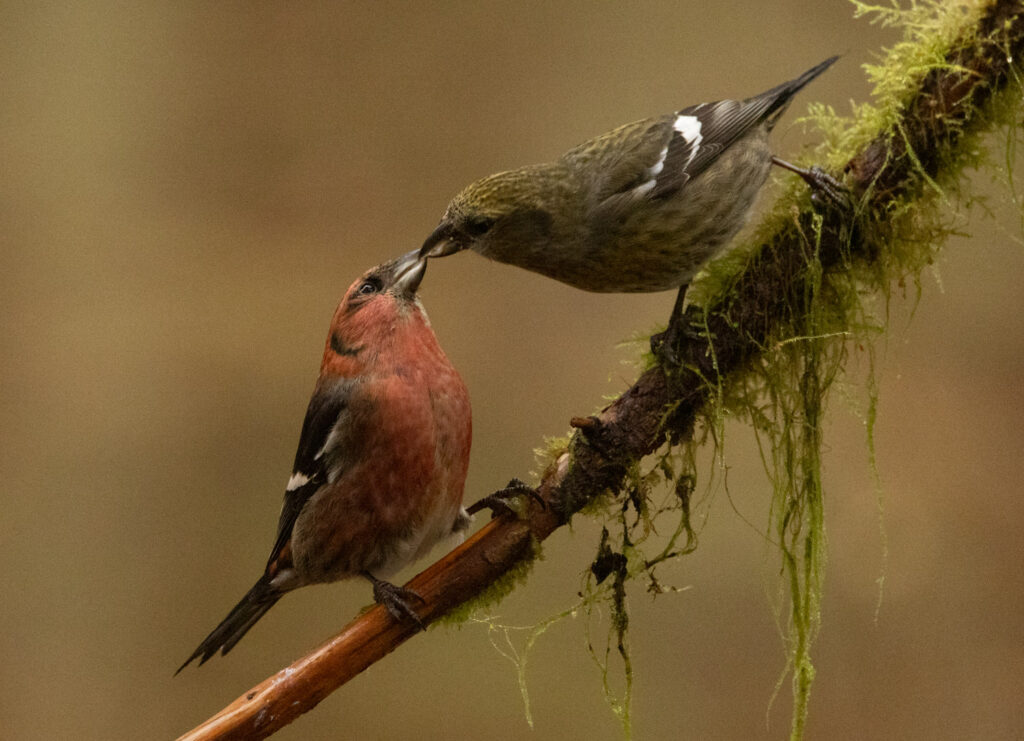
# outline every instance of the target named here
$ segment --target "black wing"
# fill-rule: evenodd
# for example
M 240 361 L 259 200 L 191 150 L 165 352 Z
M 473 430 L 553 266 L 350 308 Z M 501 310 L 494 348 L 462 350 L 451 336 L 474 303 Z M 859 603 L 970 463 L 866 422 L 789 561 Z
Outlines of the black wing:
M 337 456 L 333 452 L 347 443 L 344 425 L 354 383 L 346 379 L 316 390 L 311 399 L 304 420 L 291 476 L 289 480 L 279 521 L 276 541 L 268 561 L 268 566 L 275 560 L 290 539 L 295 522 L 305 505 L 318 489 L 337 476 Z
M 708 167 L 719 154 L 757 125 L 766 122 L 770 130 L 785 110 L 793 96 L 836 61 L 839 56 L 833 56 L 812 68 L 793 80 L 781 84 L 767 91 L 742 101 L 728 100 L 700 104 L 680 110 L 677 114 L 678 120 L 684 117 L 695 117 L 699 122 L 699 144 L 685 168 L 689 178 L 694 177 Z M 672 172 L 668 160 L 676 149 L 689 152 L 695 145 L 680 132 L 677 124 L 675 134 L 670 141 L 665 166 L 665 173 Z
M 746 100 L 724 100 L 691 106 L 671 114 L 626 125 L 571 150 L 561 158 L 576 170 L 590 174 L 589 181 L 594 205 L 590 211 L 590 220 L 597 230 L 606 228 L 608 223 L 616 223 L 643 201 L 668 199 L 679 193 L 689 181 L 707 169 L 720 154 L 760 124 L 771 128 L 797 92 L 837 60 L 833 56 L 794 79 Z

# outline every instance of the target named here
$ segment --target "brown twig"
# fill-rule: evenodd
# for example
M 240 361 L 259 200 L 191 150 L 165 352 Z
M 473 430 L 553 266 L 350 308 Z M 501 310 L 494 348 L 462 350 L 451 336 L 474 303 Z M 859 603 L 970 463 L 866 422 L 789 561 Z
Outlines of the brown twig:
M 411 622 L 397 623 L 382 606 L 376 606 L 354 620 L 337 635 L 306 656 L 250 690 L 205 723 L 184 735 L 180 739 L 263 739 L 313 707 L 338 687 L 392 651 L 417 632 Z M 549 513 L 550 525 L 543 525 L 545 511 L 541 509 L 535 522 L 529 524 L 512 519 L 492 520 L 460 547 L 414 578 L 408 585 L 425 599 L 417 611 L 424 623 L 428 623 L 470 598 L 497 579 L 512 565 L 527 556 L 531 550 L 531 525 L 550 532 L 556 525 Z
M 407 586 L 422 595 L 425 603 L 417 609 L 426 624 L 479 594 L 533 552 L 533 542 L 543 540 L 595 496 L 608 489 L 618 489 L 630 466 L 669 440 L 687 437 L 710 392 L 705 379 L 736 372 L 763 350 L 764 342 L 803 289 L 807 268 L 805 234 L 812 233 L 811 213 L 803 213 L 788 231 L 781 234 L 753 260 L 730 295 L 706 314 L 692 306 L 688 318 L 692 327 L 710 336 L 714 353 L 705 341 L 687 341 L 675 350 L 683 368 L 669 380 L 660 367 L 645 371 L 637 382 L 598 415 L 581 422 L 567 452 L 543 476 L 539 491 L 547 506 L 530 501 L 522 519 L 506 516 L 492 521 L 460 547 L 414 578 Z M 889 204 L 913 195 L 922 185 L 922 171 L 933 179 L 941 163 L 932 153 L 947 150 L 969 129 L 974 113 L 1009 81 L 1012 59 L 1024 57 L 1024 7 L 1019 0 L 999 0 L 990 6 L 973 38 L 950 55 L 948 67 L 934 69 L 920 82 L 920 92 L 906 106 L 901 132 L 884 132 L 852 159 L 846 169 L 851 190 L 862 197 L 857 221 L 841 211 L 829 211 L 821 227 L 820 260 L 824 270 L 841 270 L 850 260 L 871 261 L 880 247 L 866 236 L 871 218 L 882 220 Z M 352 621 L 342 632 L 307 656 L 250 690 L 208 721 L 180 738 L 193 740 L 265 738 L 317 704 L 322 698 L 415 635 L 413 626 L 394 622 L 382 607 L 375 607 Z M 599 446 L 587 441 L 599 433 Z

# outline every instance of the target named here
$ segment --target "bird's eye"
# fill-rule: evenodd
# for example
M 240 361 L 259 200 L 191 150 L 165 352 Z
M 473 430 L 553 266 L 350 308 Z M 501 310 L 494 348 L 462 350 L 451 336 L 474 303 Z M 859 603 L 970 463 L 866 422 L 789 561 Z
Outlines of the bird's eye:
M 374 294 L 378 292 L 382 289 L 382 283 L 378 278 L 372 277 L 362 282 L 356 290 L 356 294 L 360 296 L 366 296 Z
M 495 223 L 494 219 L 483 217 L 475 217 L 466 221 L 464 229 L 465 233 L 472 238 L 476 238 L 486 234 Z

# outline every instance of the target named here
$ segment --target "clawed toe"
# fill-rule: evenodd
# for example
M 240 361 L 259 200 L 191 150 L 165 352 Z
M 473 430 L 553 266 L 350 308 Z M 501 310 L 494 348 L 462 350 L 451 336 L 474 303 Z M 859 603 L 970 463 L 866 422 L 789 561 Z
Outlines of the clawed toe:
M 390 615 L 397 621 L 410 620 L 421 630 L 426 629 L 420 618 L 410 605 L 408 601 L 415 600 L 421 602 L 425 602 L 422 596 L 413 590 L 398 586 L 386 581 L 377 578 L 368 572 L 364 572 L 363 576 L 372 582 L 373 590 L 373 595 L 375 602 L 385 607 Z
M 674 350 L 676 333 L 674 330 L 675 324 L 671 322 L 669 326 L 666 330 L 650 336 L 650 348 L 652 353 L 660 365 L 667 367 L 673 367 L 678 366 L 678 358 Z
M 699 327 L 687 323 L 683 317 L 676 317 L 669 324 L 665 331 L 651 336 L 651 346 L 652 352 L 660 365 L 666 369 L 676 369 L 682 364 L 678 349 L 689 343 L 707 342 L 707 334 Z
M 845 210 L 850 209 L 851 203 L 849 190 L 838 180 L 818 166 L 813 166 L 807 170 L 804 179 L 812 189 L 811 199 L 814 204 L 821 205 L 829 204 Z
M 510 513 L 518 517 L 521 508 L 517 507 L 514 501 L 517 497 L 526 496 L 538 502 L 541 507 L 546 507 L 544 500 L 536 490 L 515 477 L 502 489 L 482 498 L 468 507 L 466 511 L 471 515 L 486 508 L 491 510 L 492 518 L 506 513 Z
M 681 326 L 683 322 L 681 317 L 674 317 L 670 322 L 667 328 L 662 332 L 652 335 L 650 339 L 651 349 L 659 365 L 667 369 L 679 368 L 680 362 L 680 357 L 677 350 L 685 340 L 691 340 L 695 337 L 694 333 L 688 331 L 685 326 Z
M 773 164 L 795 173 L 805 181 L 813 191 L 811 196 L 812 202 L 818 205 L 830 204 L 847 211 L 851 206 L 851 200 L 849 191 L 841 182 L 818 166 L 803 168 L 776 157 L 772 157 Z

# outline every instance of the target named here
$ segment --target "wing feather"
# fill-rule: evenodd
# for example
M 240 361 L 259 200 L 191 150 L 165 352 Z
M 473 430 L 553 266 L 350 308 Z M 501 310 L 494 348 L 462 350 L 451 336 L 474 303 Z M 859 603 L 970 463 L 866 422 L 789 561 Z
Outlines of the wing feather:
M 337 476 L 338 452 L 348 446 L 347 418 L 354 382 L 345 379 L 317 389 L 309 403 L 303 424 L 292 473 L 287 486 L 278 526 L 276 541 L 268 559 L 268 567 L 276 560 L 290 540 L 294 525 L 299 515 L 307 503 L 318 490 Z

